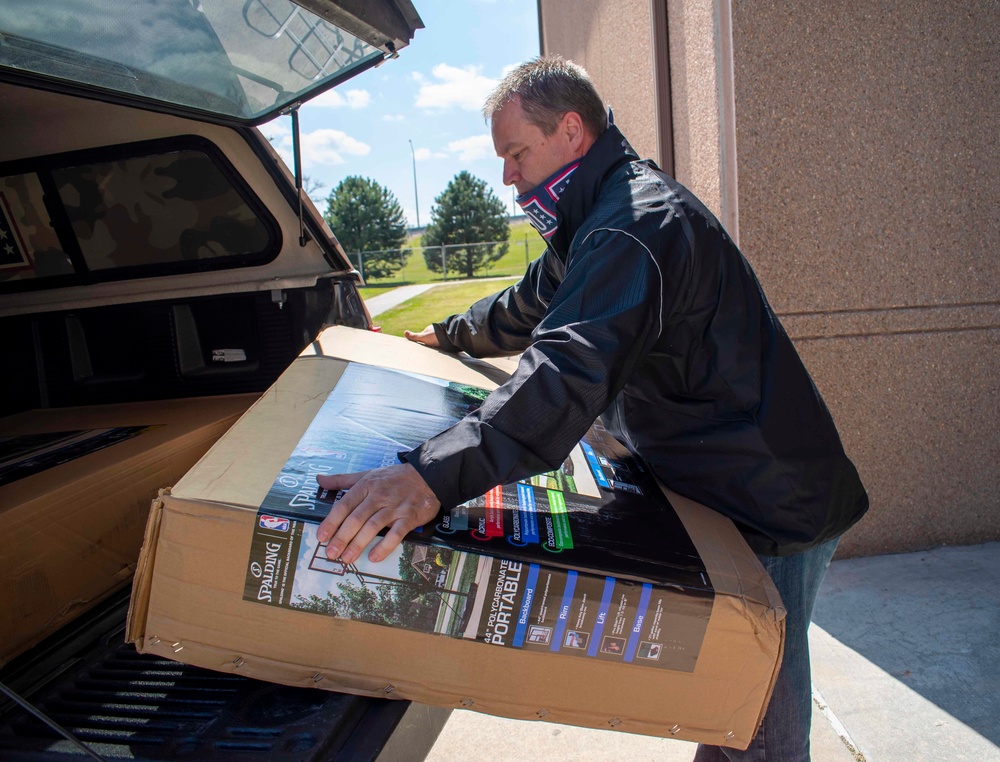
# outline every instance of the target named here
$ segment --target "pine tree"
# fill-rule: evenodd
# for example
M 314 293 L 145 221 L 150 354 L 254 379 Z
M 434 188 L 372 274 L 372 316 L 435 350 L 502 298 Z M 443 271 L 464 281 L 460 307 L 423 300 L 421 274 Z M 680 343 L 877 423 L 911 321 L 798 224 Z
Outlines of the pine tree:
M 446 249 L 447 269 L 459 271 L 469 278 L 506 254 L 508 246 L 509 226 L 506 208 L 484 181 L 463 170 L 455 177 L 435 200 L 431 220 L 422 237 L 424 247 L 460 244 L 479 244 L 487 242 L 501 242 L 493 245 L 473 245 Z M 443 272 L 440 250 L 431 249 L 423 251 L 428 268 L 435 272 Z
M 407 234 L 404 215 L 401 206 L 392 192 L 373 180 L 355 175 L 344 179 L 329 195 L 327 211 L 324 216 L 347 254 L 353 261 L 359 252 L 363 252 L 361 269 L 365 277 L 375 279 L 389 277 L 402 268 L 412 250 L 401 248 Z

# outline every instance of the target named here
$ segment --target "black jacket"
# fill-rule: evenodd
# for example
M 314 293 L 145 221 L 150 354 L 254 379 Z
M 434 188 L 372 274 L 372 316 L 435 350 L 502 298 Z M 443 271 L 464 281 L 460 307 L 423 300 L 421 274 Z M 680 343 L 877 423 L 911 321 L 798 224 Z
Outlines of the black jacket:
M 558 467 L 596 419 L 647 463 L 667 486 L 732 518 L 756 553 L 789 555 L 840 535 L 866 512 L 869 500 L 853 465 L 845 454 L 831 416 L 790 341 L 767 302 L 752 269 L 713 215 L 684 187 L 636 155 L 619 131 L 612 125 L 587 153 L 557 205 L 559 228 L 545 254 L 530 264 L 522 281 L 434 327 L 443 348 L 480 357 L 524 352 L 514 375 L 467 418 L 402 457 L 415 466 L 446 508 L 480 495 L 495 486 Z

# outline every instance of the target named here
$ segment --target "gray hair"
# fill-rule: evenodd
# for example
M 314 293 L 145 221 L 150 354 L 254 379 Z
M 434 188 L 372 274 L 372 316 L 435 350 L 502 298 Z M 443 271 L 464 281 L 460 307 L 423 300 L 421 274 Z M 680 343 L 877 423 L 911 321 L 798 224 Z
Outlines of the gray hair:
M 488 98 L 483 108 L 483 114 L 487 120 L 516 97 L 520 98 L 521 106 L 530 123 L 536 126 L 547 136 L 552 134 L 565 114 L 571 111 L 579 114 L 586 129 L 597 139 L 607 128 L 607 111 L 590 77 L 582 67 L 559 56 L 547 56 L 533 59 L 520 65 L 504 77 Z

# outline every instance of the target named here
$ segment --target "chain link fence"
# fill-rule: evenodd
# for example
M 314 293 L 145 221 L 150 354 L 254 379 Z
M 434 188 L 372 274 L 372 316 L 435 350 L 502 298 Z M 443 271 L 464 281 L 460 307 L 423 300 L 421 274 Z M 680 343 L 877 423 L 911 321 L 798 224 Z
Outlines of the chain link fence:
M 487 242 L 471 244 L 451 244 L 428 247 L 414 246 L 401 249 L 347 252 L 349 257 L 368 285 L 386 286 L 488 277 L 521 276 L 530 262 L 544 251 L 544 242 L 536 235 L 502 242 Z M 384 275 L 386 260 L 398 260 L 401 251 L 405 260 L 402 267 L 389 275 Z

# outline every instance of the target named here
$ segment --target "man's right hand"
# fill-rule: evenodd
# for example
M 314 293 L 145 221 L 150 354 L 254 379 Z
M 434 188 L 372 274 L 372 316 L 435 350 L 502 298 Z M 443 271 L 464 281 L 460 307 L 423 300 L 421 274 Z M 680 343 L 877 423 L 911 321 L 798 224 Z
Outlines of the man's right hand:
M 419 332 L 414 332 L 407 330 L 403 333 L 408 340 L 433 348 L 441 348 L 434 330 L 433 325 L 429 325 Z

